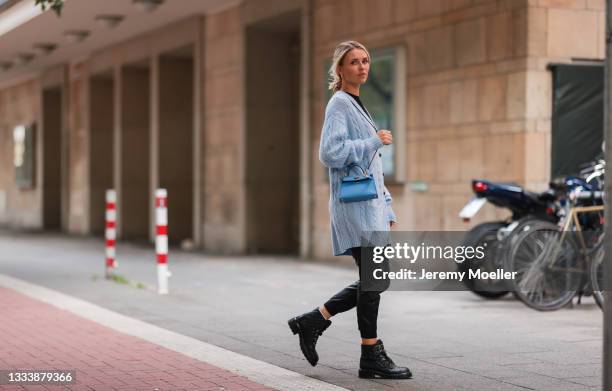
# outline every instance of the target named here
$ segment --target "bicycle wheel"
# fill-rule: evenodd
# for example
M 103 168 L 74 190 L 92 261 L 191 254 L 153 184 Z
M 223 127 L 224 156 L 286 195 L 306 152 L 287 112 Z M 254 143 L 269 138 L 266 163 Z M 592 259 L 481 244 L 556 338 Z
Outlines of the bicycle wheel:
M 567 234 L 562 244 L 560 240 L 561 232 L 557 226 L 551 223 L 542 221 L 533 223 L 531 229 L 523 232 L 516 238 L 508 259 L 508 263 L 512 271 L 516 272 L 515 278 L 511 280 L 516 296 L 527 305 L 532 308 L 543 311 L 559 309 L 569 303 L 575 295 L 580 286 L 584 273 L 583 261 L 578 248 L 571 236 Z
M 603 242 L 601 243 L 591 252 L 590 261 L 591 259 L 590 270 L 590 279 L 593 292 L 593 296 L 598 306 L 603 310 L 604 299 L 606 294 L 605 293 L 603 277 L 603 260 L 605 255 Z
M 512 230 L 500 244 L 499 251 L 503 253 L 502 264 L 504 271 L 510 272 L 514 271 L 512 268 L 512 263 L 508 261 L 511 250 L 514 246 L 516 242 L 518 237 L 523 233 L 532 229 L 535 226 L 533 225 L 546 220 L 531 216 L 527 216 L 515 222 L 516 226 Z
M 531 216 L 527 216 L 519 220 L 517 225 L 503 241 L 501 246 L 501 252 L 503 252 L 503 268 L 505 272 L 514 272 L 514 263 L 510 257 L 512 248 L 516 245 L 517 239 L 521 234 L 534 228 L 540 222 L 545 221 L 543 219 Z M 516 299 L 520 299 L 515 291 L 512 283 L 508 284 L 512 286 L 512 294 Z

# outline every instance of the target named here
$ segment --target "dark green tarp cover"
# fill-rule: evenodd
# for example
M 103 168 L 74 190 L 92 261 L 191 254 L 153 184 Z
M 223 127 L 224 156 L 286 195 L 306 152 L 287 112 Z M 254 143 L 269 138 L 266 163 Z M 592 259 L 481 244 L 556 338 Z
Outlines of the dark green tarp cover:
M 575 174 L 579 171 L 579 166 L 594 159 L 602 153 L 601 147 L 603 139 L 604 79 L 604 66 L 597 64 L 592 65 L 560 64 L 549 67 L 553 72 L 553 101 L 551 178 L 568 175 Z

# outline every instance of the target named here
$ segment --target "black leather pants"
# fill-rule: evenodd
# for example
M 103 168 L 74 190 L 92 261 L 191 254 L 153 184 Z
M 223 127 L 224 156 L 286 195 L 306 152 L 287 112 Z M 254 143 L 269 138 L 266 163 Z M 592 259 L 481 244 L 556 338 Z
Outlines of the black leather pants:
M 359 269 L 359 280 L 346 287 L 337 293 L 324 304 L 325 307 L 332 316 L 338 313 L 345 312 L 357 306 L 357 315 L 358 327 L 362 338 L 377 338 L 377 321 L 380 298 L 380 293 L 387 289 L 388 285 L 388 280 L 384 282 L 373 291 L 365 291 L 361 289 L 361 281 L 362 247 L 351 248 L 351 253 Z M 364 261 L 368 263 L 365 266 L 374 265 L 372 261 L 372 248 L 364 248 Z M 388 262 L 384 261 L 381 265 L 386 266 Z M 389 270 L 385 266 L 384 270 Z M 371 269 L 367 266 L 366 269 Z

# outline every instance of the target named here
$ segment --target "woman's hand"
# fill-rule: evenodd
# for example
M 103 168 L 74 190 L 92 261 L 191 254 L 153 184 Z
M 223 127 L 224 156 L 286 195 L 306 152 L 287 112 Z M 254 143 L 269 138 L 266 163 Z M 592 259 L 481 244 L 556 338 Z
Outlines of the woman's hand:
M 392 144 L 392 135 L 390 131 L 388 130 L 382 129 L 377 132 L 377 134 L 378 136 L 384 145 L 387 145 Z
M 395 221 L 390 221 L 390 229 L 393 230 L 397 224 Z

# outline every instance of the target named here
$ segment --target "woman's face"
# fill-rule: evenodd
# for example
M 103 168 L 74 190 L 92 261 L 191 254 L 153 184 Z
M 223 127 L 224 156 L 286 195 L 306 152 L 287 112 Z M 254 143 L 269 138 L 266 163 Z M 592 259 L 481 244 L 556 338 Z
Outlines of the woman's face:
M 370 64 L 367 53 L 361 49 L 351 49 L 345 56 L 339 68 L 339 72 L 341 76 L 343 83 L 347 83 L 355 85 L 364 84 L 367 80 Z

